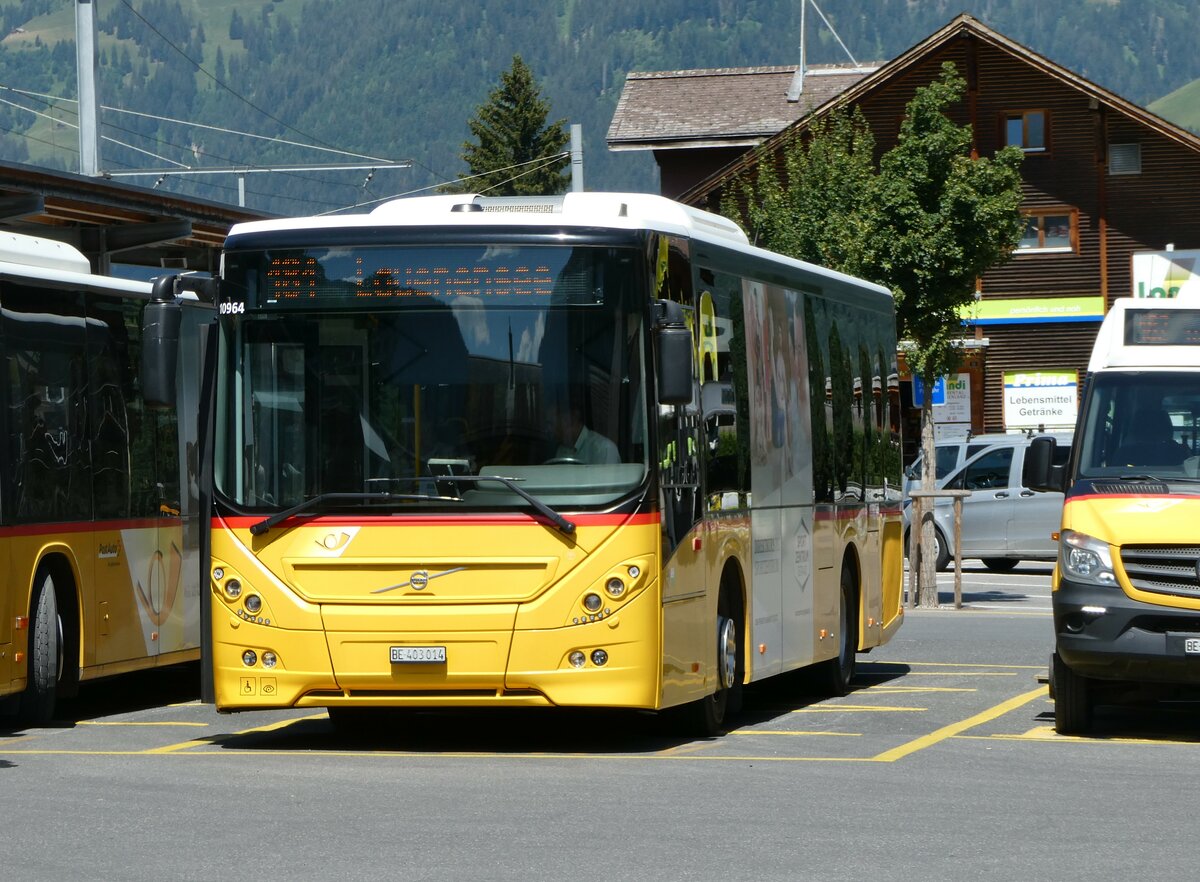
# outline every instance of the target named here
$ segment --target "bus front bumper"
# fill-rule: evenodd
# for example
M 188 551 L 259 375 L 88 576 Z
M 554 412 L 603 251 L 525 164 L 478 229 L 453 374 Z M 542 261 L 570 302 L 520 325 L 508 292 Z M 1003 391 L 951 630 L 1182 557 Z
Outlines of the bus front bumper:
M 1070 669 L 1081 676 L 1110 681 L 1200 685 L 1200 611 L 1149 604 L 1131 599 L 1119 589 L 1077 584 L 1064 578 L 1052 596 L 1057 653 Z

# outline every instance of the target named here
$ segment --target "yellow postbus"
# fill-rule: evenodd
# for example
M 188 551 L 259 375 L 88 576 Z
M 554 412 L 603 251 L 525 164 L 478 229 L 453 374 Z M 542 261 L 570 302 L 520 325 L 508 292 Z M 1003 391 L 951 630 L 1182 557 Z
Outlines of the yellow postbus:
M 901 623 L 901 473 L 894 310 L 886 289 L 752 247 L 737 227 L 721 217 L 645 194 L 572 193 L 564 197 L 515 200 L 464 195 L 396 200 L 364 215 L 253 222 L 232 228 L 223 254 L 213 412 L 211 556 L 206 573 L 208 693 L 220 710 L 325 706 L 336 724 L 378 707 L 565 706 L 674 709 L 699 731 L 717 731 L 747 682 L 810 666 L 827 692 L 843 693 L 854 671 L 855 653 L 883 644 Z
M 91 274 L 89 262 L 78 250 L 59 242 L 6 232 L 0 240 L 0 355 L 6 376 L 0 387 L 0 601 L 0 702 L 25 724 L 43 724 L 54 716 L 56 699 L 73 694 L 81 681 L 200 657 L 198 542 L 201 534 L 194 455 L 200 374 L 199 328 L 213 322 L 214 310 L 195 299 L 172 303 L 179 325 L 173 406 L 149 408 L 142 396 L 143 325 L 154 298 L 152 285 Z
M 1068 735 L 1091 729 L 1096 706 L 1135 689 L 1145 695 L 1168 694 L 1180 686 L 1200 686 L 1200 541 L 1196 540 L 1200 511 L 1200 305 L 1195 300 L 1118 299 L 1103 321 L 1091 356 L 1078 425 L 1067 465 L 1053 465 L 1055 442 L 1048 438 L 1036 438 L 1026 461 L 1026 484 L 1034 489 L 1065 491 L 1057 562 L 1051 579 L 1056 645 L 1050 662 L 1057 731 Z

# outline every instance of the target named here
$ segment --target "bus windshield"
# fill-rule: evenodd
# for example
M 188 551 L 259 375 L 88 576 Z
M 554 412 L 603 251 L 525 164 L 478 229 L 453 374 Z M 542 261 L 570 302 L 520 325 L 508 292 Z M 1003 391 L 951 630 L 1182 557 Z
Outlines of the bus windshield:
M 353 505 L 421 507 L 529 509 L 529 502 L 513 485 L 547 505 L 580 508 L 609 506 L 641 485 L 647 473 L 644 358 L 645 289 L 638 250 L 603 247 L 521 246 L 385 247 L 334 247 L 227 253 L 223 299 L 239 305 L 223 314 L 215 481 L 218 494 L 241 510 L 272 512 L 321 496 Z
M 1190 483 L 1200 475 L 1200 389 L 1193 374 L 1140 371 L 1107 371 L 1096 374 L 1085 419 L 1078 471 L 1079 478 L 1141 478 Z

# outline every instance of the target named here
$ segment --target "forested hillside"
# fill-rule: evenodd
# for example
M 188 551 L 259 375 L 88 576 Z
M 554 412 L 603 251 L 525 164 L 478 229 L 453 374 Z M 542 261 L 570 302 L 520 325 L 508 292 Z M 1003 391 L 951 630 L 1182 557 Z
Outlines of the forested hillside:
M 552 106 L 551 117 L 583 125 L 587 188 L 653 190 L 658 183 L 650 155 L 609 153 L 603 141 L 627 71 L 796 63 L 798 57 L 800 0 L 412 0 L 96 0 L 100 27 L 100 82 L 105 136 L 101 165 L 115 169 L 351 161 L 351 157 L 293 146 L 294 142 L 413 162 L 412 170 L 379 172 L 367 183 L 365 171 L 248 175 L 247 205 L 288 215 L 326 211 L 452 180 L 464 167 L 459 157 L 470 117 L 518 52 L 530 66 Z M 1194 52 L 1195 5 L 1177 0 L 861 0 L 817 0 L 857 61 L 893 58 L 965 10 L 995 29 L 1135 102 L 1146 104 L 1200 77 L 1200 53 Z M 75 98 L 74 0 L 0 0 L 0 147 L 0 158 L 74 171 L 78 161 L 74 105 L 56 98 Z M 166 177 L 158 186 L 233 202 L 238 198 L 235 177 Z M 811 63 L 846 61 L 836 42 L 810 11 L 808 57 Z M 275 141 L 250 139 L 216 129 L 270 135 Z M 183 119 L 212 128 L 189 127 L 155 118 Z

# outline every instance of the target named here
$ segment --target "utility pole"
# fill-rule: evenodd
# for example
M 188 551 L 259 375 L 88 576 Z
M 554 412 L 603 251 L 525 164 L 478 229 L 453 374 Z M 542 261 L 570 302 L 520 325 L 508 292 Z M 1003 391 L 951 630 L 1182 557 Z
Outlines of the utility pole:
M 581 125 L 577 124 L 570 125 L 571 187 L 571 192 L 580 192 L 584 191 L 583 174 L 583 155 Z
M 97 82 L 98 60 L 96 51 L 97 39 L 97 29 L 94 0 L 76 0 L 77 75 L 79 99 L 79 136 L 80 174 L 94 177 L 100 175 L 99 134 L 99 123 L 97 93 Z

